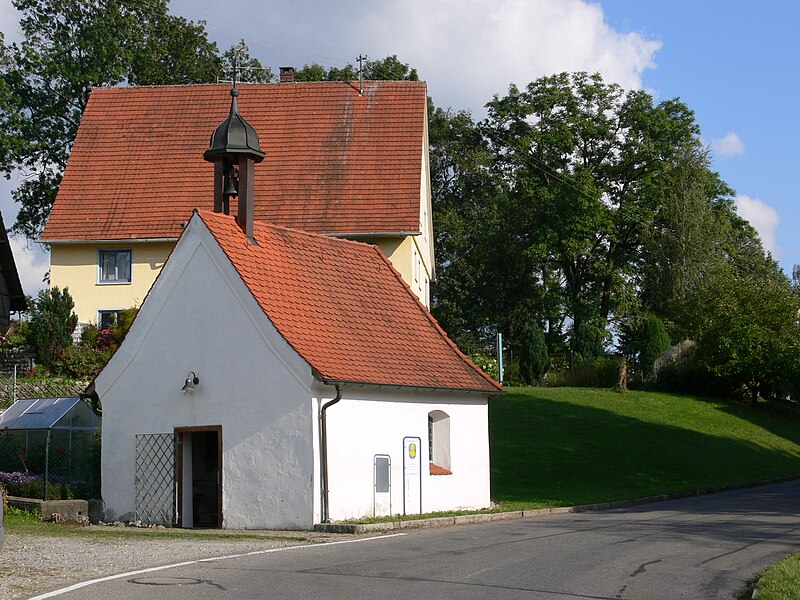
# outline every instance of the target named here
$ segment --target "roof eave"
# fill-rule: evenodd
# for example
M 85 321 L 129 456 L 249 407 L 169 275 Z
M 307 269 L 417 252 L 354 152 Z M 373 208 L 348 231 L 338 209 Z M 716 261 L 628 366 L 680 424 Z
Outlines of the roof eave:
M 418 231 L 379 232 L 373 232 L 367 231 L 365 232 L 347 232 L 341 233 L 337 232 L 320 234 L 329 237 L 333 237 L 347 239 L 354 239 L 366 237 L 388 238 L 395 237 L 420 236 L 422 232 Z
M 85 244 L 130 243 L 142 243 L 165 242 L 176 242 L 180 237 L 156 237 L 154 238 L 127 238 L 81 239 L 47 239 L 41 238 L 35 241 L 42 244 Z
M 15 311 L 22 311 L 27 307 L 27 303 L 14 256 L 5 226 L 0 214 L 0 265 L 5 276 L 10 298 L 10 310 Z
M 317 380 L 326 385 L 337 385 L 353 387 L 366 387 L 410 391 L 418 391 L 460 393 L 487 395 L 501 395 L 506 392 L 501 389 L 481 389 L 461 388 L 403 384 L 371 382 L 325 378 L 314 370 L 314 375 Z

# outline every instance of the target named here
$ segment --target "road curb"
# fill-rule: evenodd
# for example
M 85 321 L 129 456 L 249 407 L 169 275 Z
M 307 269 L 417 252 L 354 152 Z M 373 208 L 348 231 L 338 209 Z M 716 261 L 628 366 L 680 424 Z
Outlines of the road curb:
M 465 515 L 394 521 L 375 523 L 355 523 L 337 522 L 316 524 L 313 530 L 331 533 L 374 533 L 405 529 L 434 528 L 484 523 L 488 522 L 542 517 L 552 515 L 600 511 L 631 507 L 639 505 L 713 494 L 741 489 L 751 488 L 792 481 L 800 479 L 800 474 L 747 483 L 717 487 L 617 501 L 565 507 L 559 507 L 503 512 L 469 514 Z

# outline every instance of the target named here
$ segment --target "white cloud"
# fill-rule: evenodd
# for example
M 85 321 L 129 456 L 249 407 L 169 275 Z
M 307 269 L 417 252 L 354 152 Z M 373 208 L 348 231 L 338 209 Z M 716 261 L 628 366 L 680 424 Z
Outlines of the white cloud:
M 745 195 L 740 195 L 736 197 L 736 208 L 739 215 L 748 221 L 757 231 L 761 239 L 764 248 L 770 252 L 775 259 L 780 259 L 782 254 L 782 250 L 778 244 L 776 236 L 778 226 L 780 222 L 780 218 L 776 210 L 762 201 Z
M 743 156 L 745 153 L 745 145 L 739 136 L 734 132 L 729 132 L 723 137 L 712 140 L 710 144 L 711 150 L 717 155 L 721 157 L 726 157 Z
M 377 3 L 375 9 L 365 19 L 361 31 L 377 56 L 394 53 L 417 68 L 429 84 L 429 91 L 438 105 L 472 109 L 478 117 L 482 107 L 494 94 L 505 95 L 511 82 L 523 86 L 543 75 L 566 71 L 599 71 L 606 81 L 616 82 L 627 88 L 640 88 L 643 70 L 654 67 L 653 57 L 661 46 L 660 42 L 646 39 L 639 34 L 617 32 L 607 24 L 601 6 L 576 0 L 416 0 L 408 2 Z
M 483 105 L 496 94 L 505 95 L 512 81 L 521 87 L 541 76 L 566 71 L 600 72 L 606 81 L 616 82 L 628 89 L 640 89 L 643 71 L 654 67 L 654 57 L 662 44 L 638 33 L 617 31 L 607 24 L 601 5 L 581 0 L 385 0 L 334 2 L 320 0 L 286 3 L 269 0 L 219 0 L 212 5 L 196 0 L 172 0 L 169 9 L 189 19 L 206 19 L 209 35 L 224 49 L 244 37 L 253 55 L 272 67 L 316 62 L 328 66 L 342 66 L 362 52 L 375 60 L 394 54 L 418 70 L 437 106 L 471 110 L 477 118 L 484 115 Z M 228 15 L 248 14 L 246 22 Z

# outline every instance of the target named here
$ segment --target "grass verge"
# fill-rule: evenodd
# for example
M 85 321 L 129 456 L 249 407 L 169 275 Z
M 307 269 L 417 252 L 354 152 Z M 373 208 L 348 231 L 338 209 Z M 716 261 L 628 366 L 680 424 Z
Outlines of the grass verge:
M 800 552 L 787 558 L 769 568 L 755 583 L 753 587 L 758 589 L 758 600 L 787 600 L 800 598 Z M 752 593 L 746 598 L 752 597 Z
M 268 535 L 252 533 L 208 531 L 193 529 L 161 529 L 103 526 L 85 526 L 73 524 L 41 522 L 37 514 L 12 507 L 6 507 L 4 516 L 6 533 L 21 535 L 40 535 L 64 537 L 79 536 L 85 538 L 95 538 L 98 542 L 134 538 L 225 540 L 229 541 L 242 540 L 266 540 L 300 542 L 312 541 L 307 537 L 299 535 Z

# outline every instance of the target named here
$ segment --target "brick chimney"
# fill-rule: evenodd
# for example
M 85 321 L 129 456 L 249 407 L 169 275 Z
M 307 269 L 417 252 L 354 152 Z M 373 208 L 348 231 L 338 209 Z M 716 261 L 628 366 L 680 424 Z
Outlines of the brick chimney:
M 295 67 L 279 67 L 279 79 L 280 83 L 290 83 L 294 82 Z

